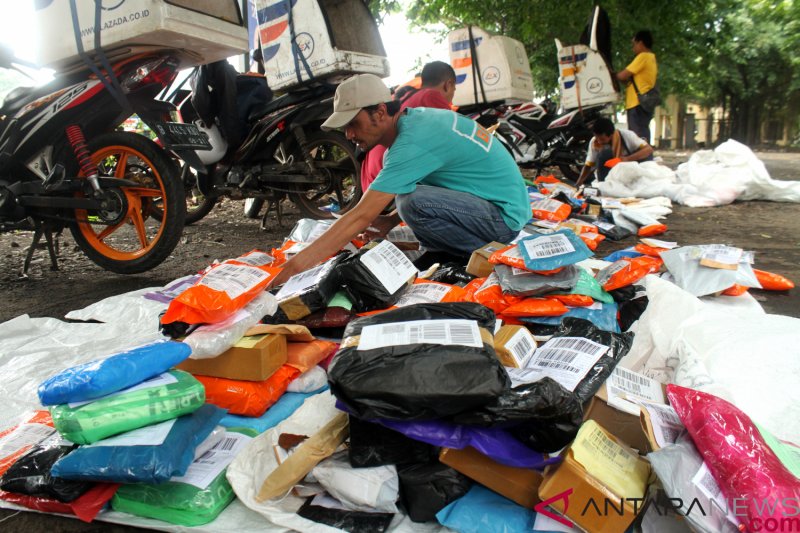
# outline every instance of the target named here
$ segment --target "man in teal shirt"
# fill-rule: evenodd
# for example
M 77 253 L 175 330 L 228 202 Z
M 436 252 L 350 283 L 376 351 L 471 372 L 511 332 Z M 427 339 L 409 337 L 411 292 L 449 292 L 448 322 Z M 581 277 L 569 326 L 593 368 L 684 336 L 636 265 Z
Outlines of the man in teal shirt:
M 530 218 L 531 214 L 527 191 L 518 168 L 506 149 L 475 121 L 451 111 L 425 108 L 399 110 L 399 104 L 392 101 L 390 91 L 376 75 L 362 74 L 348 79 L 337 88 L 334 103 L 334 112 L 323 125 L 323 129 L 344 129 L 346 136 L 365 151 L 379 144 L 387 147 L 383 168 L 357 206 L 337 220 L 322 236 L 288 262 L 273 284 L 280 284 L 293 275 L 308 269 L 337 252 L 351 240 L 369 228 L 371 238 L 382 237 L 402 220 L 412 229 L 426 251 L 442 252 L 466 258 L 471 252 L 491 241 L 506 242 L 511 241 Z M 380 215 L 392 201 L 396 201 L 397 212 L 384 216 Z

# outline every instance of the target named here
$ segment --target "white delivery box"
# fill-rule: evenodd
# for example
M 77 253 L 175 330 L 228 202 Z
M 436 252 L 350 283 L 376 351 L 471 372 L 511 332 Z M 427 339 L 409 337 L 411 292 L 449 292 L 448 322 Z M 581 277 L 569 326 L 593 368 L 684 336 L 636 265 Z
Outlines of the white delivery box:
M 371 73 L 383 78 L 389 75 L 389 65 L 376 22 L 362 0 L 291 0 L 291 10 L 287 9 L 288 0 L 256 0 L 258 23 L 258 33 L 261 43 L 268 85 L 274 90 L 284 90 L 313 81 L 360 73 Z M 297 46 L 292 46 L 292 35 Z
M 78 31 L 85 52 L 90 54 L 95 48 L 95 24 L 96 8 L 100 10 L 100 29 L 101 47 L 108 58 L 113 61 L 134 55 L 143 51 L 157 49 L 173 49 L 184 67 L 213 62 L 248 51 L 247 30 L 236 0 L 105 0 L 96 3 L 91 0 L 76 0 Z M 35 24 L 38 37 L 37 64 L 62 71 L 81 63 L 76 43 L 76 34 L 69 0 L 36 1 Z
M 451 64 L 456 72 L 456 90 L 453 103 L 458 106 L 470 106 L 478 103 L 508 101 L 529 102 L 533 97 L 533 84 L 528 56 L 521 42 L 505 36 L 492 35 L 478 27 L 472 27 L 472 34 L 476 58 L 472 56 L 469 35 L 469 27 L 452 31 L 448 37 Z
M 616 102 L 620 97 L 603 56 L 597 51 L 586 45 L 575 45 L 565 46 L 556 40 L 560 76 L 559 81 L 562 107 L 567 110 L 594 105 Z

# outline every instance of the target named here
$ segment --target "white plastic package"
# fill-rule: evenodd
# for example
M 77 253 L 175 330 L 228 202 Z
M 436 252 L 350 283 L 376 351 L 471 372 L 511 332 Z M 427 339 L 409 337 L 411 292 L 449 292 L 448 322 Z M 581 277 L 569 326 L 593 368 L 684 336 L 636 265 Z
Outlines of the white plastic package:
M 351 468 L 347 455 L 348 451 L 340 452 L 321 462 L 312 470 L 312 474 L 318 483 L 322 485 L 329 493 L 346 507 L 354 511 L 397 513 L 396 501 L 399 497 L 399 479 L 396 467 L 392 465 L 364 468 Z
M 291 382 L 287 388 L 287 392 L 306 393 L 317 391 L 327 384 L 327 374 L 324 369 L 319 366 L 315 366 L 310 369 Z
M 702 266 L 700 262 L 705 246 L 684 246 L 667 251 L 660 254 L 666 268 L 670 273 L 675 284 L 695 296 L 704 296 L 726 290 L 736 284 L 748 287 L 760 288 L 761 286 L 755 276 L 752 267 L 747 260 L 743 258 L 738 261 L 738 268 L 732 270 Z

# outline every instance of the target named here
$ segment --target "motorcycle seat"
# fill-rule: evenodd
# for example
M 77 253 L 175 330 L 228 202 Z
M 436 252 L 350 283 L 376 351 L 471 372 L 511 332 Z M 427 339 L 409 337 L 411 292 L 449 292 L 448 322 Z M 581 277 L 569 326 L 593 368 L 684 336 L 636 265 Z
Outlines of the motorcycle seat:
M 13 89 L 7 94 L 0 107 L 5 113 L 3 114 L 9 114 L 22 108 L 26 104 L 33 100 L 34 92 L 34 87 L 29 87 L 21 86 Z
M 270 101 L 254 109 L 248 116 L 248 122 L 252 123 L 257 121 L 269 114 L 280 109 L 304 102 L 310 99 L 330 91 L 330 89 L 313 87 L 315 88 L 305 88 L 287 93 L 278 97 L 274 98 Z

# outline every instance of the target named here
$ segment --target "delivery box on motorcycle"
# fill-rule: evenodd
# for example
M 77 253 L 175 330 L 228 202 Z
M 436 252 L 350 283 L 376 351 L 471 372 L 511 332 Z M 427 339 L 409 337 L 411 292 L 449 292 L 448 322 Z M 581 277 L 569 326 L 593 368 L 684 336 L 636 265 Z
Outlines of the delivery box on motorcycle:
M 493 35 L 475 26 L 452 31 L 448 36 L 449 51 L 451 64 L 456 72 L 456 90 L 453 103 L 458 106 L 469 106 L 479 103 L 509 101 L 523 102 L 533 100 L 533 85 L 528 56 L 521 42 L 505 36 Z M 469 46 L 471 29 L 473 46 Z
M 389 65 L 376 22 L 362 0 L 256 0 L 258 24 L 258 33 L 261 43 L 267 80 L 271 89 L 281 91 L 316 80 L 359 73 L 371 73 L 381 77 L 389 76 Z
M 567 110 L 594 105 L 616 102 L 619 98 L 611 73 L 602 55 L 597 51 L 586 45 L 562 45 L 556 38 L 556 43 L 559 67 L 559 80 L 562 107 Z
M 83 49 L 90 54 L 95 48 L 96 14 L 99 9 L 101 47 L 109 59 L 113 61 L 137 54 L 145 50 L 162 49 L 175 50 L 184 67 L 212 62 L 245 52 L 249 49 L 246 28 L 237 0 L 104 0 L 97 2 L 82 0 L 75 2 L 78 25 L 74 26 L 70 0 L 46 0 L 35 3 L 35 26 L 39 40 L 37 48 L 37 61 L 38 65 L 64 71 L 81 62 L 76 42 L 76 31 L 80 38 Z

